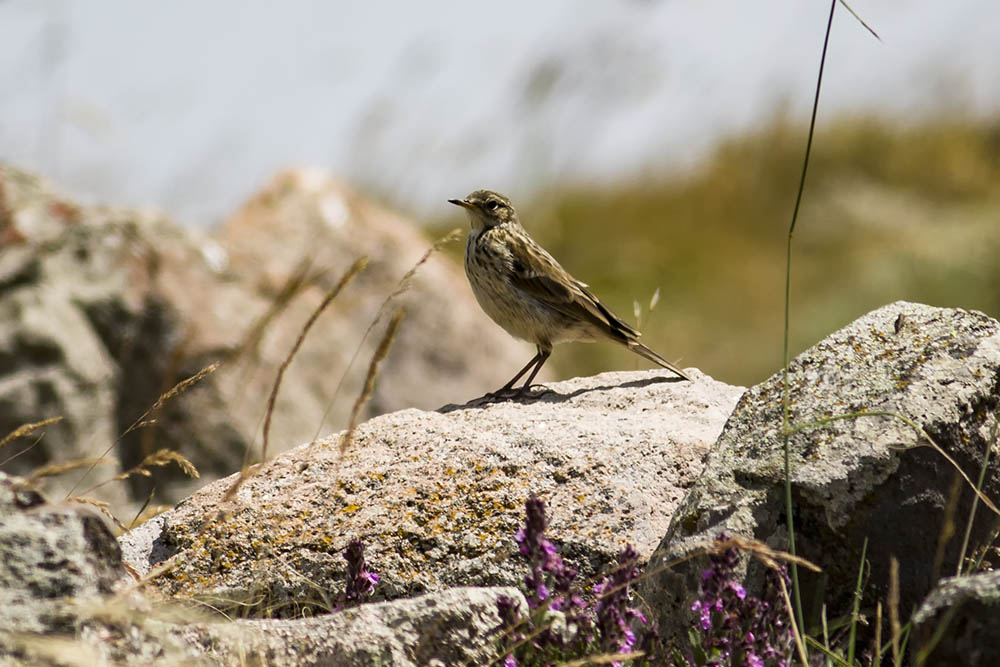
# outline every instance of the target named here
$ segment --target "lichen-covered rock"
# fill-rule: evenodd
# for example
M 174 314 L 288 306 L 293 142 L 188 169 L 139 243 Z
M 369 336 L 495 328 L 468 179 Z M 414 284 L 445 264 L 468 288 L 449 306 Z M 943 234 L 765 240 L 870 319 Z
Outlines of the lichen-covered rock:
M 500 623 L 496 602 L 501 595 L 515 600 L 524 612 L 528 608 L 517 588 L 464 588 L 445 590 L 423 597 L 360 606 L 308 619 L 212 621 L 206 613 L 171 605 L 151 605 L 127 585 L 118 543 L 100 518 L 77 505 L 52 505 L 20 479 L 0 474 L 0 665 L 164 664 L 244 665 L 250 655 L 254 664 L 395 665 L 403 666 L 483 664 L 497 658 Z
M 951 667 L 959 664 L 965 667 L 992 667 L 1000 664 L 1000 570 L 968 576 L 948 578 L 940 582 L 922 603 L 913 618 L 914 629 L 910 643 L 914 664 L 918 664 L 918 654 L 925 653 L 922 664 L 926 667 Z
M 551 392 L 533 400 L 455 407 L 439 413 L 408 410 L 378 417 L 361 425 L 346 456 L 341 458 L 337 436 L 280 454 L 246 482 L 232 501 L 224 500 L 233 477 L 209 485 L 151 523 L 122 538 L 127 560 L 142 571 L 171 553 L 170 568 L 152 581 L 164 595 L 196 596 L 216 606 L 239 605 L 242 614 L 290 615 L 327 608 L 342 584 L 345 565 L 341 553 L 350 538 L 362 538 L 371 567 L 382 576 L 376 595 L 392 599 L 462 585 L 519 585 L 524 573 L 513 538 L 524 519 L 524 501 L 535 492 L 546 502 L 550 537 L 561 545 L 561 553 L 586 579 L 614 561 L 624 544 L 632 543 L 642 557 L 648 557 L 666 528 L 674 508 L 700 471 L 703 457 L 743 389 L 725 385 L 693 370 L 696 382 L 676 381 L 665 372 L 606 373 L 550 385 Z
M 868 540 L 867 560 L 871 567 L 866 604 L 885 597 L 890 556 L 900 562 L 901 610 L 913 609 L 934 584 L 936 552 L 945 517 L 945 507 L 957 476 L 954 466 L 896 414 L 918 425 L 974 480 L 979 472 L 1000 397 L 1000 324 L 982 313 L 897 302 L 868 314 L 799 355 L 790 366 L 791 473 L 797 553 L 823 567 L 822 579 L 799 568 L 804 601 L 825 600 L 830 619 L 848 610 L 855 586 L 863 541 Z M 756 538 L 780 549 L 788 548 L 784 490 L 782 430 L 782 378 L 779 374 L 745 393 L 707 459 L 704 472 L 678 509 L 650 567 L 691 554 L 722 532 Z M 667 635 L 683 636 L 706 559 L 694 557 L 644 581 L 643 596 L 656 607 Z M 994 499 L 1000 497 L 1000 467 L 991 463 L 985 479 L 984 492 Z M 971 536 L 973 547 L 985 541 L 992 520 L 982 511 Z M 955 568 L 960 540 L 952 539 L 943 553 L 944 571 Z M 973 491 L 963 485 L 956 517 L 968 516 Z M 759 582 L 760 565 L 750 568 L 750 583 Z M 825 590 L 817 590 L 825 577 Z

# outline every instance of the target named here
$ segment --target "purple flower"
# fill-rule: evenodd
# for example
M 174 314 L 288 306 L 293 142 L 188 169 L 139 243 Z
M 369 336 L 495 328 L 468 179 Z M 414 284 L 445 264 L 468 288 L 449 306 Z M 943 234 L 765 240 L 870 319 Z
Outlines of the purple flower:
M 711 660 L 721 664 L 737 664 L 755 667 L 783 667 L 791 654 L 792 640 L 780 595 L 779 578 L 784 578 L 787 586 L 787 575 L 783 569 L 778 572 L 769 569 L 766 573 L 763 596 L 759 598 L 749 595 L 744 586 L 734 576 L 739 563 L 739 555 L 736 549 L 731 548 L 708 556 L 712 565 L 701 573 L 701 597 L 690 606 L 695 615 L 694 627 L 699 637 L 700 649 L 712 656 Z M 718 539 L 721 543 L 729 538 L 721 534 Z
M 591 604 L 584 599 L 576 582 L 577 570 L 564 563 L 555 544 L 544 535 L 547 525 L 543 502 L 534 495 L 525 503 L 526 524 L 514 534 L 519 552 L 527 559 L 528 571 L 524 578 L 525 597 L 532 612 L 525 620 L 518 618 L 510 600 L 505 598 L 498 599 L 498 612 L 501 617 L 506 653 L 504 665 L 531 664 L 552 664 L 571 658 L 606 652 L 614 653 L 631 651 L 636 646 L 647 654 L 646 665 L 652 656 L 657 637 L 654 628 L 647 628 L 648 621 L 640 611 L 630 605 L 630 587 L 640 573 L 638 554 L 631 546 L 626 546 L 618 556 L 618 566 L 612 573 L 593 586 L 592 591 L 596 599 Z M 552 631 L 547 611 L 559 611 L 565 620 L 566 632 Z
M 380 579 L 378 574 L 367 569 L 367 564 L 364 557 L 364 546 L 359 537 L 350 541 L 345 549 L 344 556 L 347 563 L 347 570 L 345 590 L 338 600 L 337 609 L 342 609 L 349 606 L 354 606 L 367 600 L 374 594 L 375 588 Z
M 614 572 L 594 587 L 594 591 L 597 596 L 595 611 L 599 633 L 601 651 L 609 653 L 630 652 L 639 640 L 632 624 L 637 621 L 641 627 L 646 624 L 645 616 L 638 610 L 630 605 L 629 593 L 631 584 L 639 577 L 638 555 L 631 545 L 627 545 L 618 556 L 618 566 Z

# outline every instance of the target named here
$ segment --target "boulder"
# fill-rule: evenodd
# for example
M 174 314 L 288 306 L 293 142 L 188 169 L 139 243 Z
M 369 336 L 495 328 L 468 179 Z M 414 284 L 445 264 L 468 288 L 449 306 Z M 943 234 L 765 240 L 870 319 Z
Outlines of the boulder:
M 0 631 L 23 633 L 71 632 L 76 628 L 77 607 L 91 600 L 110 595 L 124 574 L 119 546 L 104 520 L 88 508 L 77 504 L 50 504 L 22 479 L 0 473 Z
M 910 642 L 914 664 L 922 664 L 926 667 L 949 667 L 957 664 L 966 667 L 990 667 L 1000 664 L 1000 570 L 968 576 L 948 578 L 941 581 L 922 603 L 913 618 L 913 638 Z
M 945 456 L 928 444 L 931 439 L 972 481 L 978 477 L 1000 399 L 1000 324 L 982 313 L 898 302 L 869 313 L 797 356 L 790 366 L 790 454 L 797 553 L 824 568 L 821 576 L 799 569 L 807 610 L 826 602 L 828 619 L 850 611 L 864 540 L 868 540 L 869 587 L 864 590 L 866 607 L 886 598 L 890 557 L 899 559 L 901 611 L 905 619 L 932 588 L 940 572 L 955 570 L 961 539 L 950 539 L 938 558 L 939 538 L 951 518 L 964 527 L 974 493 Z M 756 538 L 777 549 L 788 549 L 782 434 L 782 376 L 778 374 L 744 394 L 707 459 L 703 473 L 676 511 L 650 567 L 653 572 L 671 561 L 692 555 L 721 533 Z M 662 632 L 669 637 L 683 637 L 706 562 L 704 556 L 688 559 L 645 580 L 640 592 L 657 610 Z M 981 503 L 970 544 L 977 548 L 986 541 L 993 519 Z M 984 493 L 993 499 L 1000 497 L 1000 467 L 992 462 L 985 474 Z M 748 589 L 758 590 L 763 568 L 758 563 L 748 569 Z M 949 519 L 947 508 L 953 487 L 960 491 L 955 512 Z
M 196 657 L 200 655 L 212 664 L 243 666 L 250 655 L 255 664 L 296 665 L 327 665 L 331 667 L 360 667 L 370 665 L 401 667 L 445 667 L 455 665 L 486 665 L 503 658 L 498 645 L 501 624 L 497 609 L 497 598 L 506 596 L 518 601 L 524 611 L 528 606 L 517 588 L 454 588 L 414 598 L 364 605 L 312 618 L 287 620 L 269 619 L 240 620 L 230 623 L 196 624 L 183 629 L 181 635 Z
M 523 502 L 534 492 L 546 502 L 550 537 L 560 545 L 560 554 L 587 579 L 610 565 L 627 542 L 644 558 L 650 556 L 680 499 L 700 473 L 704 455 L 742 391 L 694 371 L 695 382 L 678 381 L 665 371 L 606 373 L 554 384 L 540 397 L 523 401 L 449 406 L 435 413 L 412 409 L 377 417 L 359 426 L 344 456 L 340 450 L 342 434 L 295 448 L 266 463 L 227 501 L 235 476 L 210 484 L 171 510 L 120 539 L 128 562 L 142 572 L 167 558 L 168 567 L 150 583 L 165 597 L 193 598 L 250 616 L 294 616 L 328 610 L 343 584 L 345 567 L 341 552 L 352 537 L 362 538 L 370 566 L 382 576 L 375 595 L 392 599 L 459 586 L 520 585 L 525 571 L 513 539 L 524 519 Z

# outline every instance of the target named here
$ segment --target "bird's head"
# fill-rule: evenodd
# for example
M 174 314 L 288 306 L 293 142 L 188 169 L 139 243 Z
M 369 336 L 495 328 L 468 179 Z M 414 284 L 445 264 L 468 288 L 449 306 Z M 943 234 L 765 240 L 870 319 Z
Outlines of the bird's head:
M 448 199 L 451 203 L 465 208 L 469 216 L 472 229 L 479 231 L 507 223 L 518 223 L 517 215 L 509 199 L 498 193 L 487 190 L 476 190 L 463 199 Z

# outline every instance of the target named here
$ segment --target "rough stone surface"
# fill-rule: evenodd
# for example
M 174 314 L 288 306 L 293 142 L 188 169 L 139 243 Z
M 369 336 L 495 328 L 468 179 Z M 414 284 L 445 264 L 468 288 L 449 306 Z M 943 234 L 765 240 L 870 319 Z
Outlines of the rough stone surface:
M 124 574 L 118 543 L 102 519 L 83 506 L 47 504 L 41 495 L 24 485 L 24 480 L 0 473 L 0 629 L 9 632 L 65 632 L 74 629 L 76 618 L 75 606 L 88 599 L 109 595 Z
M 206 612 L 169 605 L 155 606 L 121 585 L 125 575 L 117 542 L 101 519 L 82 507 L 53 505 L 19 479 L 0 473 L 0 665 L 83 665 L 106 664 L 139 665 L 241 665 L 250 664 L 407 665 L 485 664 L 497 657 L 497 640 L 500 622 L 495 603 L 502 594 L 516 600 L 525 614 L 528 606 L 515 588 L 464 588 L 444 590 L 422 597 L 365 605 L 312 618 L 222 621 L 209 622 Z
M 72 632 L 38 634 L 0 630 L 0 665 L 126 665 L 133 666 L 160 665 L 328 665 L 336 667 L 367 667 L 371 665 L 417 666 L 486 665 L 501 657 L 497 640 L 501 631 L 496 604 L 501 595 L 512 598 L 526 614 L 527 605 L 517 588 L 453 588 L 415 598 L 367 604 L 309 618 L 212 620 L 203 610 L 147 604 L 133 596 L 113 599 L 78 616 Z
M 389 599 L 464 585 L 519 585 L 524 567 L 515 557 L 514 535 L 523 520 L 523 502 L 535 492 L 547 503 L 551 537 L 561 545 L 561 553 L 587 578 L 611 563 L 625 543 L 632 543 L 642 557 L 648 557 L 667 526 L 674 508 L 701 471 L 703 457 L 742 391 L 692 371 L 697 382 L 673 381 L 666 372 L 605 373 L 550 385 L 551 392 L 527 401 L 447 407 L 443 413 L 408 410 L 378 417 L 360 426 L 345 458 L 339 458 L 339 436 L 299 447 L 272 460 L 244 484 L 231 502 L 223 499 L 235 476 L 211 484 L 157 519 L 164 528 L 158 536 L 156 524 L 122 540 L 127 560 L 141 571 L 173 552 L 172 568 L 153 581 L 165 596 L 196 597 L 224 607 L 244 602 L 247 614 L 294 615 L 308 607 L 327 608 L 340 587 L 345 567 L 341 553 L 350 538 L 362 537 L 371 567 L 382 576 L 376 594 Z
M 64 420 L 45 429 L 42 439 L 25 439 L 5 449 L 5 472 L 24 475 L 42 464 L 100 455 L 111 445 L 123 471 L 161 448 L 175 449 L 191 459 L 208 480 L 232 472 L 240 467 L 249 445 L 260 442 L 260 426 L 275 376 L 310 314 L 355 258 L 368 255 L 370 264 L 319 319 L 285 375 L 272 424 L 270 454 L 343 426 L 361 385 L 372 353 L 384 330 L 384 321 L 362 342 L 364 332 L 387 297 L 432 243 L 412 223 L 375 205 L 320 172 L 296 171 L 279 176 L 215 235 L 183 229 L 156 213 L 79 206 L 61 199 L 34 176 L 0 166 L 0 437 L 24 424 L 61 415 Z M 420 268 L 407 291 L 391 305 L 411 305 L 364 416 L 409 407 L 433 408 L 448 401 L 466 400 L 498 387 L 534 353 L 529 346 L 516 342 L 480 312 L 460 267 L 438 252 Z M 141 503 L 155 486 L 156 502 L 176 502 L 196 487 L 173 465 L 95 491 L 123 517 L 129 498 Z M 118 440 L 169 388 L 217 360 L 226 362 L 220 370 L 171 400 L 141 428 Z M 80 473 L 48 481 L 53 496 L 66 494 Z M 115 473 L 103 466 L 76 490 L 85 489 Z M 295 290 L 289 289 L 301 267 L 308 266 Z M 356 363 L 347 367 L 360 345 Z
M 379 665 L 402 667 L 446 667 L 456 665 L 486 665 L 502 657 L 496 644 L 500 623 L 496 607 L 497 598 L 505 595 L 519 602 L 523 611 L 528 608 L 517 588 L 456 588 L 414 598 L 365 605 L 314 618 L 289 620 L 248 620 L 210 625 L 200 624 L 185 629 L 182 635 L 187 643 L 215 664 L 243 666 L 250 655 L 261 664 L 288 665 L 328 665 L 332 667 L 356 667 Z
M 914 628 L 911 653 L 916 665 L 917 654 L 926 648 L 928 652 L 924 664 L 928 667 L 943 667 L 957 665 L 968 667 L 991 667 L 1000 664 L 1000 570 L 970 576 L 949 578 L 940 582 L 920 606 L 913 618 Z M 941 637 L 936 644 L 931 640 L 938 631 Z
M 875 416 L 839 419 L 820 425 L 817 420 L 864 411 L 884 411 L 901 414 L 923 428 L 973 480 L 978 475 L 1000 396 L 1000 323 L 980 313 L 898 302 L 869 313 L 798 356 L 791 365 L 791 425 L 803 427 L 789 438 L 797 552 L 822 567 L 828 580 L 822 595 L 831 618 L 847 611 L 855 585 L 862 543 L 867 538 L 872 590 L 866 591 L 865 601 L 885 600 L 890 556 L 900 561 L 901 610 L 913 609 L 933 585 L 935 554 L 944 519 L 944 509 L 957 472 L 943 456 L 925 444 L 909 425 L 891 416 Z M 722 532 L 756 538 L 778 548 L 787 548 L 782 447 L 782 378 L 778 375 L 745 393 L 706 461 L 705 471 L 676 512 L 651 567 L 693 552 Z M 656 604 L 665 634 L 682 635 L 706 560 L 702 557 L 689 560 L 645 581 L 642 595 Z M 1000 468 L 990 464 L 983 491 L 992 498 L 1000 497 Z M 800 569 L 804 600 L 813 600 L 821 579 Z M 984 543 L 991 520 L 982 512 L 971 537 L 974 546 Z M 944 570 L 955 567 L 959 540 L 953 539 L 944 553 Z M 956 517 L 968 516 L 973 493 L 963 486 Z M 749 569 L 751 587 L 759 580 L 760 566 Z

